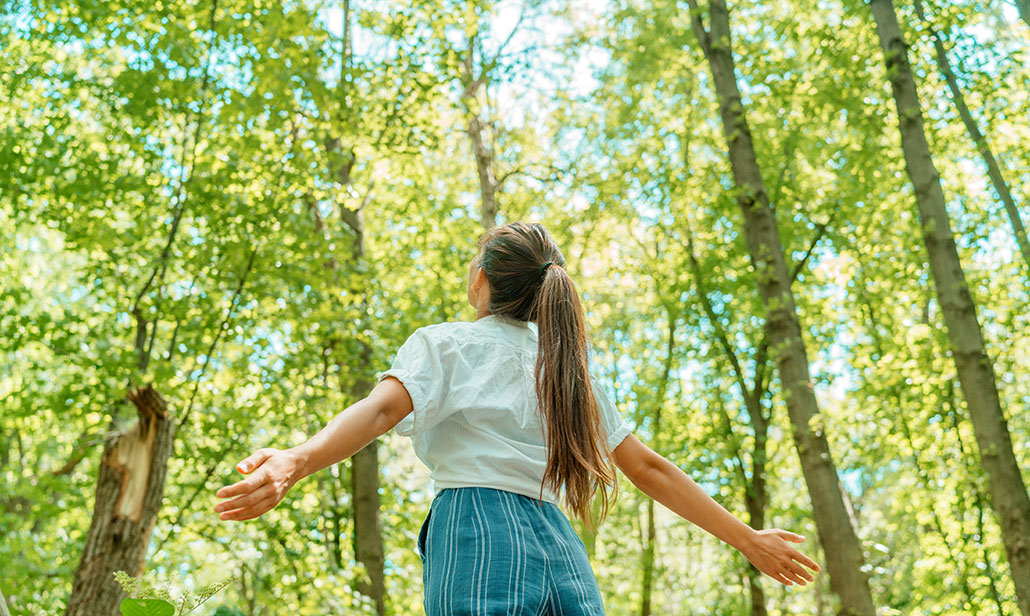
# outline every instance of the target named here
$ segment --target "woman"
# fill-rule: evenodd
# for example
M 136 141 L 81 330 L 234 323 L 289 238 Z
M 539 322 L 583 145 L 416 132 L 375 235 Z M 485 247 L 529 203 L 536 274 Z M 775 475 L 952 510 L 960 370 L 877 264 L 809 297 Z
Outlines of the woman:
M 514 223 L 486 232 L 469 269 L 467 297 L 477 312 L 476 321 L 438 324 L 418 329 L 401 347 L 390 370 L 380 374 L 370 396 L 352 405 L 306 442 L 285 452 L 264 447 L 240 463 L 238 470 L 250 477 L 216 492 L 219 498 L 233 498 L 214 507 L 223 520 L 247 520 L 261 515 L 277 505 L 296 481 L 348 457 L 391 428 L 412 439 L 416 454 L 429 467 L 437 492 L 419 536 L 418 549 L 423 562 L 424 604 L 428 616 L 463 614 L 604 614 L 601 597 L 584 548 L 557 503 L 563 501 L 571 513 L 590 524 L 590 502 L 599 494 L 602 519 L 615 496 L 615 465 L 644 493 L 742 552 L 757 568 L 783 584 L 804 584 L 814 578 L 802 565 L 818 571 L 817 564 L 790 546 L 804 538 L 778 529 L 755 531 L 723 509 L 680 469 L 641 443 L 588 372 L 587 341 L 581 305 L 561 253 L 541 225 Z

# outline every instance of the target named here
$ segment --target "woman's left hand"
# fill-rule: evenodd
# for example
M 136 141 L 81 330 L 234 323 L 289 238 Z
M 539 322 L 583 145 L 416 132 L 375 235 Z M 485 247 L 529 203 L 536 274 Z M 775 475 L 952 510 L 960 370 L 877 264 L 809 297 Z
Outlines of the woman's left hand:
M 815 579 L 804 567 L 820 572 L 818 564 L 792 547 L 790 543 L 802 543 L 805 539 L 799 535 L 780 529 L 769 529 L 755 532 L 750 541 L 741 551 L 756 568 L 778 581 L 788 586 L 796 584 L 804 585 Z

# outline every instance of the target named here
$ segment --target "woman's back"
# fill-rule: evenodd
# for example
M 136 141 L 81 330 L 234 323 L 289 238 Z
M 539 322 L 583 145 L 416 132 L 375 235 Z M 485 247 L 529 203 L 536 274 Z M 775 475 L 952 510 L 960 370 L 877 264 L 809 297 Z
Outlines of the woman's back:
M 535 325 L 493 314 L 472 322 L 448 322 L 420 328 L 401 347 L 390 370 L 378 374 L 379 380 L 391 376 L 401 381 L 411 396 L 414 411 L 394 427 L 398 434 L 411 437 L 416 454 L 429 467 L 436 490 L 461 487 L 490 487 L 535 497 L 540 496 L 547 458 L 544 421 L 538 409 L 534 376 L 538 347 Z M 593 387 L 610 450 L 631 431 L 595 381 Z M 545 486 L 542 498 L 557 503 L 558 497 Z

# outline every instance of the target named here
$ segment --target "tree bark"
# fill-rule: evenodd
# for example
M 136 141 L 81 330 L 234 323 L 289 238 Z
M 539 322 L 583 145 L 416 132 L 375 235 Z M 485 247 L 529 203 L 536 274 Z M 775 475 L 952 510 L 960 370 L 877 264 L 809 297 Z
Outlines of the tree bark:
M 166 403 L 151 385 L 128 391 L 127 397 L 136 407 L 138 418 L 133 424 L 106 442 L 99 472 L 93 517 L 82 558 L 74 577 L 73 587 L 66 611 L 66 616 L 106 616 L 119 614 L 118 606 L 125 595 L 112 575 L 120 570 L 137 577 L 142 573 L 147 548 L 162 500 L 168 458 L 172 451 L 175 423 L 168 418 Z
M 830 454 L 811 380 L 806 350 L 791 288 L 791 282 L 769 197 L 762 178 L 735 75 L 731 46 L 728 10 L 723 0 L 710 0 L 710 31 L 705 31 L 696 0 L 689 0 L 694 28 L 713 77 L 739 205 L 744 215 L 744 234 L 758 282 L 759 292 L 767 312 L 767 325 L 770 347 L 777 350 L 776 363 L 788 409 L 796 447 L 810 496 L 819 537 L 826 555 L 831 588 L 841 600 L 841 614 L 873 616 L 875 610 L 866 575 L 861 571 L 864 561 L 862 548 L 845 508 L 834 463 Z
M 899 128 L 907 172 L 913 185 L 918 211 L 938 299 L 946 325 L 956 369 L 970 415 L 987 479 L 990 502 L 999 522 L 1020 609 L 1025 616 L 1030 616 L 1030 499 L 1013 451 L 1011 438 L 1000 401 L 992 362 L 986 352 L 981 328 L 956 248 L 938 172 L 934 165 L 924 130 L 920 104 L 913 74 L 891 0 L 871 0 L 870 5 L 883 51 L 899 118 Z
M 938 66 L 946 82 L 960 117 L 968 133 L 985 164 L 991 182 L 1008 216 L 1016 240 L 1030 276 L 1030 242 L 1009 186 L 1005 180 L 998 162 L 991 149 L 986 137 L 981 131 L 967 104 L 952 67 L 940 33 L 929 25 Z M 921 0 L 915 0 L 914 6 L 919 19 L 927 23 Z

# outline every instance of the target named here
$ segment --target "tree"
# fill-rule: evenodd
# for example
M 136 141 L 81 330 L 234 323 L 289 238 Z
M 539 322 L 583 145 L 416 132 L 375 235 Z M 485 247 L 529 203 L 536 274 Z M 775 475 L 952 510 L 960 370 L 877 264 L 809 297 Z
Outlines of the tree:
M 989 487 L 990 501 L 1000 524 L 1020 608 L 1024 615 L 1030 615 L 1030 499 L 1012 448 L 1012 440 L 1000 401 L 992 362 L 986 351 L 975 305 L 960 262 L 940 180 L 924 133 L 921 104 L 892 0 L 872 0 L 870 3 L 895 101 L 906 171 L 912 184 L 939 304 L 945 319 L 955 365 L 973 425 Z
M 706 31 L 696 0 L 690 0 L 694 32 L 708 62 L 719 100 L 720 115 L 734 178 L 734 191 L 744 216 L 744 232 L 767 315 L 769 342 L 785 394 L 796 446 L 811 499 L 821 542 L 828 559 L 827 565 L 833 590 L 840 598 L 845 614 L 872 615 L 875 610 L 865 574 L 861 570 L 864 561 L 862 548 L 849 519 L 840 490 L 839 481 L 825 435 L 819 425 L 818 404 L 811 387 L 808 360 L 775 218 L 761 174 L 736 80 L 727 7 L 722 0 L 710 1 L 710 29 Z
M 949 92 L 961 119 L 976 149 L 982 158 L 991 182 L 1002 203 L 1011 225 L 1013 234 L 1027 267 L 1028 276 L 1030 276 L 1030 243 L 1011 190 L 1003 175 L 1001 168 L 987 139 L 970 110 L 949 59 L 942 35 L 934 26 L 927 21 L 921 0 L 914 0 L 914 5 L 918 18 L 927 24 L 933 43 L 937 65 L 948 87 Z

